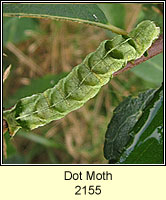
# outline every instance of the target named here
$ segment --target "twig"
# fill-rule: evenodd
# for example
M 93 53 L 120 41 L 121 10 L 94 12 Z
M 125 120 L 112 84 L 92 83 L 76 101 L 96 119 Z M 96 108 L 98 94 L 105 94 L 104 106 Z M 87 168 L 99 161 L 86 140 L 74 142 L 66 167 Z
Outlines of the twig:
M 130 69 L 137 65 L 142 63 L 151 58 L 161 53 L 162 51 L 163 53 L 163 33 L 154 43 L 149 49 L 148 51 L 148 55 L 146 58 L 144 55 L 142 56 L 138 59 L 134 61 L 134 63 L 129 62 L 126 66 L 113 74 L 114 77 L 121 73 Z

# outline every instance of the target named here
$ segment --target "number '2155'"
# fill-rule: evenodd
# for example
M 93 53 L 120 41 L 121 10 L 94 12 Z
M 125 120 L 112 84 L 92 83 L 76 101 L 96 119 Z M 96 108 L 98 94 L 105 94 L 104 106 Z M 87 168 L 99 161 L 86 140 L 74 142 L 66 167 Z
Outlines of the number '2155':
M 81 187 L 82 186 L 77 185 L 76 187 L 75 185 L 75 189 L 77 190 L 75 193 L 75 195 L 82 195 L 80 194 L 88 195 L 86 194 L 92 195 L 96 194 L 97 195 L 101 194 L 101 186 L 99 185 L 95 186 L 93 185 Z

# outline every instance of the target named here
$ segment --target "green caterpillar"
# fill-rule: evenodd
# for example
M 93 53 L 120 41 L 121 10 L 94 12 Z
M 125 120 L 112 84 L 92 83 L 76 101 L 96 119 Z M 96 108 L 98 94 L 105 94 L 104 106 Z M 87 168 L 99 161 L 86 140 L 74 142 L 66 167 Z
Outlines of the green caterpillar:
M 64 117 L 68 113 L 81 107 L 87 101 L 95 96 L 99 92 L 100 88 L 108 82 L 112 76 L 112 74 L 120 69 L 125 66 L 127 62 L 132 61 L 142 56 L 145 52 L 152 44 L 152 43 L 159 35 L 160 29 L 151 21 L 147 20 L 142 22 L 126 36 L 119 35 L 115 37 L 111 40 L 107 40 L 102 42 L 95 52 L 90 53 L 83 61 L 83 62 L 74 68 L 72 70 L 66 77 L 62 79 L 52 88 L 45 91 L 45 92 L 20 99 L 11 109 L 3 112 L 3 118 L 7 121 L 9 128 L 10 134 L 13 135 L 21 128 L 31 130 L 44 125 L 54 120 L 57 120 Z

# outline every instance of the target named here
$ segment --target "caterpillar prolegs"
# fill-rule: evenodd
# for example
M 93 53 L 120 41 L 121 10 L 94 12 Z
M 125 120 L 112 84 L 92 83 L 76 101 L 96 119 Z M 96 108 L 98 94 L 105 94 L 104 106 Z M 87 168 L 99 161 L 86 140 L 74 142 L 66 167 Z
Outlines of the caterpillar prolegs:
M 29 129 L 31 130 L 44 125 L 54 120 L 57 120 L 64 117 L 68 113 L 81 107 L 87 101 L 95 96 L 99 92 L 100 88 L 108 82 L 112 76 L 112 74 L 120 69 L 125 66 L 127 62 L 132 61 L 142 56 L 145 52 L 152 44 L 152 43 L 159 35 L 160 29 L 151 21 L 147 20 L 142 22 L 126 36 L 119 35 L 115 37 L 111 40 L 106 40 L 102 42 L 95 52 L 90 53 L 83 61 L 82 63 L 72 69 L 72 71 L 64 78 L 59 81 L 54 87 L 49 89 L 44 92 L 20 99 L 10 110 L 6 110 L 2 113 L 4 118 L 7 122 L 9 127 L 10 134 L 13 135 L 21 128 Z

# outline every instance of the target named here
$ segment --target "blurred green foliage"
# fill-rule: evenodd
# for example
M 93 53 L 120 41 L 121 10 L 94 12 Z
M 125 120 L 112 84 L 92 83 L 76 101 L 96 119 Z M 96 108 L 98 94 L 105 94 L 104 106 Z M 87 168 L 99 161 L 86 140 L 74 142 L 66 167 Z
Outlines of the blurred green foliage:
M 16 44 L 23 41 L 27 40 L 29 37 L 28 31 L 36 31 L 38 27 L 38 21 L 34 19 L 28 18 L 9 17 L 8 17 L 3 17 L 3 45 L 4 47 L 7 43 L 8 42 L 12 42 Z
M 120 28 L 125 29 L 125 21 L 126 13 L 125 6 L 122 4 L 116 3 L 118 4 L 113 3 L 109 3 L 108 5 L 108 3 L 104 4 L 102 3 L 98 3 L 100 4 L 97 4 L 103 11 L 109 23 L 114 25 Z
M 136 74 L 136 75 L 145 80 L 153 83 L 157 85 L 155 86 L 159 86 L 163 81 L 163 54 L 160 54 L 150 59 L 143 63 L 142 63 L 134 68 L 133 68 L 130 70 Z

